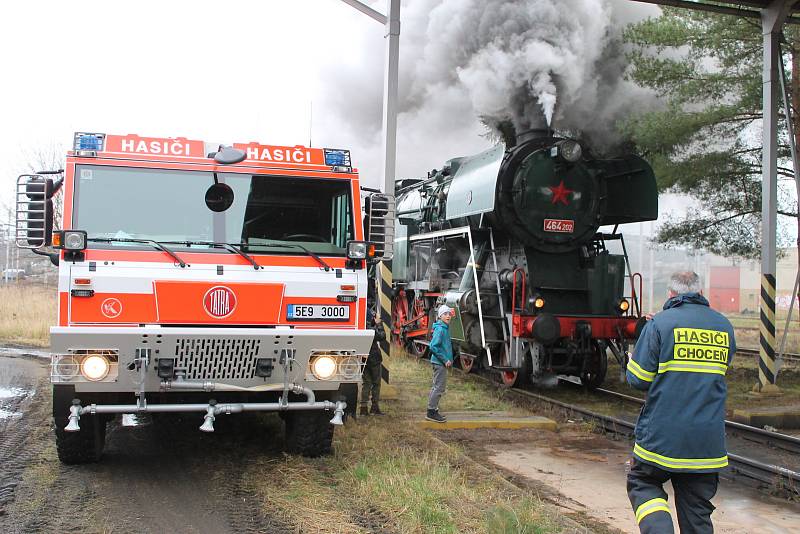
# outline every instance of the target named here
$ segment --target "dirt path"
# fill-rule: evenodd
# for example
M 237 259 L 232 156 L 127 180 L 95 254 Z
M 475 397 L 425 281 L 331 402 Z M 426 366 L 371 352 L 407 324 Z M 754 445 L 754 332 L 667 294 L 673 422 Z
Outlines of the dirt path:
M 44 365 L 28 359 L 0 357 L 0 393 L 9 390 L 28 392 L 11 399 L 0 397 L 0 410 L 13 414 L 0 419 L 0 532 L 186 532 L 197 533 L 254 532 L 287 533 L 296 531 L 278 519 L 263 516 L 261 503 L 250 483 L 253 474 L 248 471 L 247 456 L 279 455 L 275 433 L 281 434 L 281 422 L 275 417 L 237 417 L 218 421 L 215 434 L 200 433 L 198 417 L 183 419 L 176 417 L 155 421 L 147 419 L 135 427 L 123 427 L 116 423 L 109 426 L 105 456 L 101 463 L 84 466 L 64 466 L 57 460 L 51 432 L 49 386 Z
M 625 464 L 630 458 L 630 447 L 626 442 L 614 441 L 603 436 L 588 433 L 577 425 L 562 423 L 559 432 L 501 431 L 483 431 L 479 433 L 449 435 L 445 432 L 437 433 L 445 440 L 458 442 L 466 447 L 470 454 L 483 463 L 502 469 L 515 483 L 535 488 L 544 499 L 562 508 L 567 514 L 575 517 L 588 516 L 609 526 L 609 530 L 628 533 L 638 533 L 625 490 Z M 780 500 L 723 480 L 713 502 L 717 508 L 712 517 L 717 532 L 731 534 L 800 532 L 800 506 Z M 670 501 L 674 501 L 671 489 L 667 485 Z

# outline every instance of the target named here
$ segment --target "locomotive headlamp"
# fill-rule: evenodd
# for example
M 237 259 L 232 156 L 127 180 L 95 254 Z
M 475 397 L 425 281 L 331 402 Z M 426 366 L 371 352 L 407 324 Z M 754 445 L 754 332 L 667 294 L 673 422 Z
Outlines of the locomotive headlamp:
M 544 307 L 545 303 L 545 300 L 539 295 L 537 295 L 533 297 L 533 304 L 536 309 L 540 309 Z
M 582 147 L 577 141 L 571 140 L 564 140 L 559 143 L 558 153 L 566 162 L 574 163 L 580 160 L 582 156 Z
M 337 367 L 337 362 L 333 357 L 326 355 L 322 355 L 313 359 L 311 363 L 311 368 L 312 372 L 317 379 L 324 380 L 330 379 L 336 373 Z
M 630 307 L 630 303 L 626 300 L 628 299 L 622 298 L 624 299 L 621 299 L 618 305 L 619 310 L 624 313 L 628 311 Z
M 108 375 L 110 368 L 109 360 L 105 356 L 99 355 L 91 355 L 83 359 L 80 369 L 82 374 L 87 380 L 94 381 L 100 381 Z

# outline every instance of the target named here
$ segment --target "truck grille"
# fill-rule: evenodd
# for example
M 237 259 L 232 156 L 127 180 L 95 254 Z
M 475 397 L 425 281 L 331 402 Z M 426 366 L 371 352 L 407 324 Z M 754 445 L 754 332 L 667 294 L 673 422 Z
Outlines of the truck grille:
M 214 380 L 247 379 L 255 377 L 256 361 L 262 340 L 254 338 L 239 338 L 235 339 L 215 338 L 177 338 L 175 348 L 176 368 L 186 370 L 186 379 Z

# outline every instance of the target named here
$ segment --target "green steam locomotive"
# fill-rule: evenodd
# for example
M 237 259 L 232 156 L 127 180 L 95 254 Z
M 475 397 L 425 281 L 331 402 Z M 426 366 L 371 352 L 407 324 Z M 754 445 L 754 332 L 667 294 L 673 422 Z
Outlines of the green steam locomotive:
M 456 361 L 467 372 L 477 366 L 495 372 L 505 385 L 551 380 L 558 375 L 578 376 L 587 387 L 597 388 L 605 378 L 609 351 L 624 366 L 629 346 L 641 324 L 641 274 L 631 272 L 619 225 L 657 219 L 658 199 L 655 176 L 649 164 L 637 155 L 598 159 L 576 140 L 559 137 L 547 131 L 531 131 L 479 154 L 452 159 L 423 179 L 403 179 L 396 183 L 397 215 L 395 234 L 393 321 L 394 337 L 416 355 L 425 354 L 437 304 L 446 303 L 456 310 L 450 330 L 460 349 Z M 620 240 L 622 255 L 609 252 L 607 243 Z

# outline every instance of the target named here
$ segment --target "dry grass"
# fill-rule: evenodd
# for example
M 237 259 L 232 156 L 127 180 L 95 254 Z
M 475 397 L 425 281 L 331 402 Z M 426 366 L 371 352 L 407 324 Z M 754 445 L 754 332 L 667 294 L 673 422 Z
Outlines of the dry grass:
M 281 472 L 281 477 L 254 477 L 253 482 L 263 500 L 265 510 L 278 514 L 304 532 L 354 532 L 377 531 L 420 533 L 476 532 L 502 533 L 545 533 L 562 531 L 559 519 L 529 491 L 512 486 L 498 475 L 490 473 L 466 458 L 461 450 L 438 440 L 416 427 L 430 382 L 430 366 L 411 359 L 392 357 L 388 363 L 393 381 L 400 385 L 402 401 L 398 403 L 384 403 L 388 416 L 362 418 L 336 430 L 335 454 L 329 458 L 307 459 L 287 456 L 282 459 L 263 459 L 273 465 L 253 468 L 252 473 Z M 462 388 L 470 382 L 452 374 L 448 394 L 444 397 L 442 408 L 464 401 L 479 409 L 515 409 L 510 405 L 474 385 Z
M 33 285 L 11 284 L 7 286 L 0 286 L 0 342 L 44 347 L 49 345 L 49 327 L 57 323 L 57 294 L 56 289 Z

